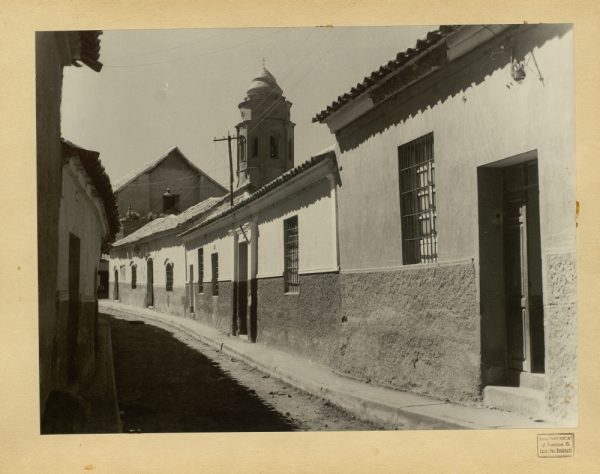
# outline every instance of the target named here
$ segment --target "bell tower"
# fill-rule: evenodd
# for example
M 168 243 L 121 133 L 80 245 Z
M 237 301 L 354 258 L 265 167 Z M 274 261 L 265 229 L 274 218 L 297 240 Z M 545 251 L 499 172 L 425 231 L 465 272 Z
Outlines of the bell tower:
M 292 104 L 283 96 L 283 92 L 273 75 L 263 65 L 262 70 L 258 76 L 254 78 L 247 92 L 247 96 L 239 105 L 241 116 L 241 121 L 236 127 L 239 138 L 237 151 L 238 187 L 249 183 L 256 188 L 263 186 L 294 166 L 294 124 L 290 119 L 290 111 Z

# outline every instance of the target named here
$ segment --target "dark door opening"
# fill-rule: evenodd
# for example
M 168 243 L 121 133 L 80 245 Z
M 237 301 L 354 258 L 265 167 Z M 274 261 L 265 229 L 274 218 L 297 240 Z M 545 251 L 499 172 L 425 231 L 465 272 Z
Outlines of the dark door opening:
M 108 270 L 99 270 L 98 273 L 99 283 L 97 293 L 97 297 L 100 299 L 104 299 L 108 298 L 109 280 L 109 274 Z
M 119 276 L 118 271 L 115 267 L 114 272 L 114 284 L 113 299 L 115 300 L 119 300 Z
M 189 311 L 190 313 L 194 313 L 194 276 L 193 265 L 189 265 L 189 283 L 188 287 L 189 297 Z
M 248 246 L 247 242 L 240 242 L 238 245 L 238 279 L 237 292 L 238 290 L 237 303 L 238 307 L 237 312 L 237 322 L 238 334 L 243 335 L 247 335 L 248 331 L 247 327 L 248 291 Z
M 538 174 L 535 151 L 478 169 L 478 192 L 480 287 L 481 317 L 482 372 L 484 385 L 495 384 L 512 384 L 520 379 L 516 375 L 520 372 L 544 373 L 544 342 L 541 253 Z
M 147 261 L 147 282 L 146 289 L 145 306 L 149 307 L 153 307 L 154 305 L 153 278 L 153 259 L 150 257 Z
M 67 331 L 68 376 L 70 382 L 76 380 L 77 376 L 77 340 L 79 325 L 79 293 L 80 271 L 80 239 L 71 233 L 69 239 L 69 266 L 68 283 L 69 301 Z

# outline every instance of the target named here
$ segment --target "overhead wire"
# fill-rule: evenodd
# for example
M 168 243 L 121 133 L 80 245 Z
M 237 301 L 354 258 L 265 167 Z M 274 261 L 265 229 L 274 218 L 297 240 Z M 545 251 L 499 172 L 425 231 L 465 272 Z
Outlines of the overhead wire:
M 264 35 L 232 45 L 228 47 L 215 50 L 192 55 L 180 58 L 176 58 L 168 60 L 145 63 L 135 64 L 115 65 L 117 64 L 104 64 L 104 67 L 109 68 L 133 68 L 157 65 L 166 64 L 194 59 L 200 57 L 211 55 L 231 50 L 241 46 L 245 46 L 259 40 L 279 33 L 286 28 L 279 28 Z

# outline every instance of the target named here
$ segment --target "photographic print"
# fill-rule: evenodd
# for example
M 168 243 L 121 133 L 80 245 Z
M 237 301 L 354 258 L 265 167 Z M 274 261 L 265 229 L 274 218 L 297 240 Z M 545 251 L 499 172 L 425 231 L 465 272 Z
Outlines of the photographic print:
M 40 429 L 42 434 L 414 430 L 576 427 L 577 423 L 577 373 L 575 241 L 576 229 L 573 28 L 571 24 L 473 24 L 420 26 L 41 31 L 35 34 L 36 72 Z

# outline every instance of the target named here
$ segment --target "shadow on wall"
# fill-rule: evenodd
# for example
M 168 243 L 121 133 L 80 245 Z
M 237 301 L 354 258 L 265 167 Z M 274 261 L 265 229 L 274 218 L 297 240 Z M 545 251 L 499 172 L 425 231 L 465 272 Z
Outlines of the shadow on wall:
M 355 148 L 390 127 L 400 124 L 424 111 L 437 105 L 482 83 L 486 77 L 510 64 L 512 60 L 511 55 L 514 46 L 515 61 L 522 61 L 534 48 L 538 48 L 551 39 L 564 36 L 571 28 L 571 24 L 557 24 L 553 25 L 533 25 L 516 29 L 512 28 L 486 43 L 483 48 L 478 48 L 428 76 L 385 102 L 381 91 L 391 86 L 384 84 L 372 94 L 375 108 L 336 134 L 341 152 L 346 152 Z M 424 58 L 433 66 L 437 60 L 439 65 L 443 65 L 444 59 L 439 57 L 444 51 L 437 48 L 430 53 L 431 58 Z M 507 87 L 511 86 L 513 79 L 509 74 L 506 80 Z M 403 77 L 405 73 L 397 76 Z

